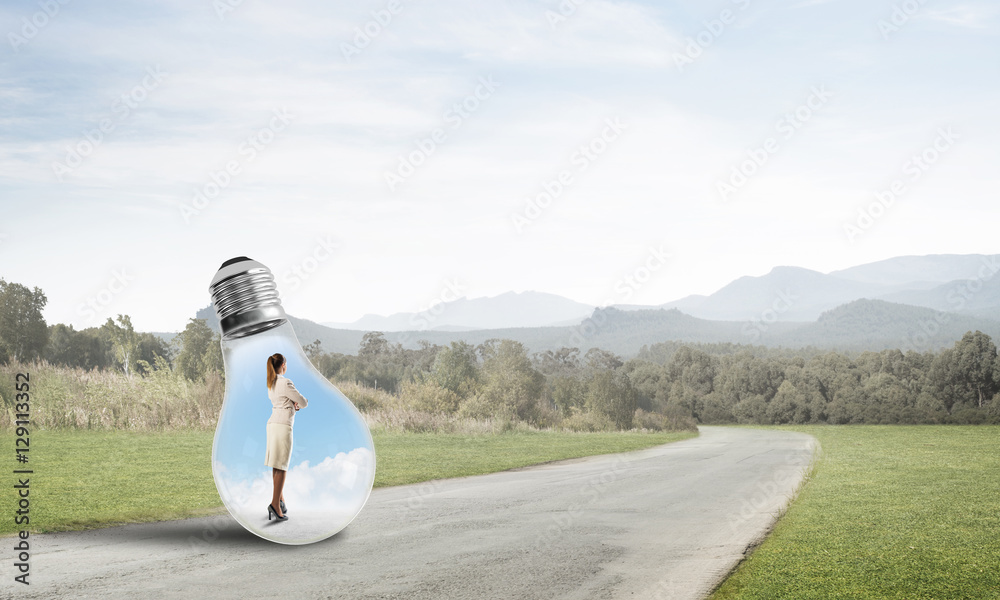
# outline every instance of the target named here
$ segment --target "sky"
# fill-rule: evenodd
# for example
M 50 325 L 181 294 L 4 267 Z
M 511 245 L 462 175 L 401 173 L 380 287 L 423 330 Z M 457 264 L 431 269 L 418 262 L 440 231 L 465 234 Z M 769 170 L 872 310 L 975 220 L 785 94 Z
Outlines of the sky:
M 350 322 L 364 315 L 422 311 L 457 290 L 469 298 L 535 289 L 591 304 L 655 304 L 714 291 L 741 275 L 761 275 L 782 264 L 829 271 L 901 255 L 997 253 L 996 200 L 1000 143 L 1000 5 L 986 1 L 848 0 L 630 2 L 597 0 L 270 2 L 243 0 L 82 3 L 40 2 L 0 3 L 0 278 L 43 289 L 48 298 L 45 319 L 85 328 L 126 313 L 140 331 L 177 331 L 210 300 L 207 285 L 223 260 L 245 254 L 273 269 L 288 313 L 316 321 Z

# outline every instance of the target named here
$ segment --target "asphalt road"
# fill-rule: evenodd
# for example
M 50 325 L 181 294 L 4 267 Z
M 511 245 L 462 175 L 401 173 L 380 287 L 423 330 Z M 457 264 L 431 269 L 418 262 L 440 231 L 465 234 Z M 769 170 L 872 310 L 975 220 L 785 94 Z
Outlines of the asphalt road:
M 283 546 L 262 540 L 242 529 L 228 514 L 178 521 L 132 525 L 90 531 L 31 536 L 31 587 L 13 583 L 13 561 L 5 561 L 2 596 L 18 598 L 212 598 L 463 599 L 498 598 L 523 599 L 645 598 L 670 600 L 705 597 L 765 534 L 798 485 L 813 455 L 814 438 L 790 432 L 704 427 L 699 438 L 633 453 L 573 460 L 495 474 L 375 490 L 364 510 L 347 529 L 330 539 L 308 546 Z

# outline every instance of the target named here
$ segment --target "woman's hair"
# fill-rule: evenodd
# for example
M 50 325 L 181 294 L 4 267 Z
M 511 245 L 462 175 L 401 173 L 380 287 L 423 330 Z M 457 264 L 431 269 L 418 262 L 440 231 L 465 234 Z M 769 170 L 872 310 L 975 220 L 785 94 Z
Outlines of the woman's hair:
M 267 362 L 267 387 L 270 389 L 274 387 L 277 379 L 277 373 L 285 363 L 285 359 L 282 354 L 276 353 L 268 357 Z

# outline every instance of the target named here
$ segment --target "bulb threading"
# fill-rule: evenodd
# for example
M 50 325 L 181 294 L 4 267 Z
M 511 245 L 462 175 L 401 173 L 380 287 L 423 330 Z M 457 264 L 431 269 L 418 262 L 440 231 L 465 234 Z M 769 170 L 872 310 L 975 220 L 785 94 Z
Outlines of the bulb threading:
M 250 335 L 278 326 L 287 321 L 287 316 L 282 308 L 273 274 L 265 265 L 244 257 L 227 261 L 219 270 L 209 287 L 216 314 L 219 319 L 223 337 L 228 339 Z

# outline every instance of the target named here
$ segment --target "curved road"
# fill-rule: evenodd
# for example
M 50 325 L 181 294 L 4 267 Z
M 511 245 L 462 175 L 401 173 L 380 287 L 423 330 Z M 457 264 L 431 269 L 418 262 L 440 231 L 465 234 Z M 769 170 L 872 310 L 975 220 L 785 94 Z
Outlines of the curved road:
M 458 599 L 505 598 L 571 599 L 608 598 L 684 599 L 705 597 L 768 530 L 797 487 L 811 460 L 815 439 L 792 432 L 704 427 L 699 438 L 632 453 L 571 460 L 501 473 L 374 490 L 366 508 L 349 527 L 333 538 L 308 546 L 279 546 L 248 534 L 226 514 L 188 520 L 124 526 L 91 531 L 31 536 L 31 587 L 13 584 L 13 567 L 7 563 L 2 596 L 21 598 L 83 597 L 216 598 Z

